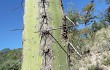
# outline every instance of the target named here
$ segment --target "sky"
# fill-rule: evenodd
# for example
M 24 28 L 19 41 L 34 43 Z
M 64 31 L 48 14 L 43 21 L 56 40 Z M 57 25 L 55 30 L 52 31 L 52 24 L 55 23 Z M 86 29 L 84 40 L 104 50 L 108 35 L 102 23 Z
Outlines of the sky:
M 18 30 L 20 31 L 11 31 L 9 30 L 18 29 L 22 29 L 23 19 L 23 8 L 21 7 L 15 10 L 14 9 L 20 6 L 21 0 L 0 0 L 0 50 L 5 49 L 3 48 L 8 48 L 12 49 L 21 48 L 22 46 L 22 31 Z M 69 6 L 70 9 L 70 6 L 73 8 L 71 9 L 76 9 L 80 11 L 83 10 L 81 9 L 91 1 L 89 0 L 63 0 L 65 14 L 67 11 Z M 96 11 L 101 10 L 99 11 L 104 11 L 107 6 L 104 2 L 104 0 L 102 2 L 98 2 L 98 1 L 99 0 L 95 0 L 97 1 L 96 3 L 95 1 L 96 7 Z M 72 5 L 69 5 L 72 1 L 73 3 Z

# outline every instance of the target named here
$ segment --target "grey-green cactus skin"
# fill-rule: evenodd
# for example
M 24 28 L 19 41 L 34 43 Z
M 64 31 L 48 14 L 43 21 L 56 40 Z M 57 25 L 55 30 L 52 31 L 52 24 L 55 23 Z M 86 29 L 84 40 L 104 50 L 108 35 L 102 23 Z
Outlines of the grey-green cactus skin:
M 57 28 L 62 25 L 64 16 L 61 0 L 45 0 L 44 4 L 40 3 L 43 1 L 39 0 L 25 0 L 24 19 L 24 29 L 22 34 L 23 34 L 22 38 L 23 44 L 23 57 L 22 66 L 22 70 L 68 70 L 67 54 L 61 49 L 57 43 L 53 38 L 54 37 L 55 37 L 57 41 L 61 44 L 64 49 L 66 50 L 67 49 L 66 45 L 65 47 L 63 46 L 64 42 L 62 42 L 61 31 L 62 30 L 57 30 L 49 31 L 51 35 L 47 34 L 46 37 L 43 33 L 42 35 L 42 31 L 51 29 L 56 28 Z M 49 50 L 48 54 L 45 53 L 44 50 L 45 52 L 48 47 Z M 42 17 L 44 13 L 45 16 L 46 14 L 46 17 Z M 45 5 L 45 7 L 43 7 L 41 6 Z M 48 18 L 46 19 L 44 19 L 44 18 Z M 45 21 L 42 21 L 43 19 Z M 53 37 L 51 36 L 52 34 L 53 36 Z M 45 11 L 44 9 L 45 8 Z

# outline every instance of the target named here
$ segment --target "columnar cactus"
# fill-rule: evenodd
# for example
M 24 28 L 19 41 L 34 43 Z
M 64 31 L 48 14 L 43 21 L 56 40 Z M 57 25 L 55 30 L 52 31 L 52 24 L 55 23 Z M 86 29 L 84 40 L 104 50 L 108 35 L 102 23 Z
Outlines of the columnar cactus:
M 63 51 L 67 49 L 67 47 L 64 47 L 63 44 L 65 43 L 64 41 L 62 42 L 63 39 L 61 37 L 61 30 L 53 30 L 51 29 L 57 28 L 62 25 L 63 21 L 64 23 L 63 17 L 64 19 L 64 15 L 62 7 L 62 1 L 60 0 L 25 0 L 24 19 L 24 27 L 22 41 L 23 39 L 23 55 L 22 70 L 68 70 L 68 67 L 67 54 Z M 64 50 L 62 50 L 62 48 L 60 48 L 58 43 L 63 46 L 63 48 Z M 59 42 L 57 42 L 53 39 L 55 39 Z

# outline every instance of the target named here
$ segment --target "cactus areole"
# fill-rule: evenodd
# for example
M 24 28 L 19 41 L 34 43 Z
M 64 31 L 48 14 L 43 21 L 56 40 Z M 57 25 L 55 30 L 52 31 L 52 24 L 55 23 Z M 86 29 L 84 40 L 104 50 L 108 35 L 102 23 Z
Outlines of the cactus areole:
M 68 66 L 67 55 L 64 51 L 62 51 L 67 49 L 66 45 L 63 45 L 67 42 L 61 37 L 62 33 L 61 35 L 62 30 L 61 29 L 52 31 L 48 31 L 51 29 L 56 28 L 60 26 L 64 23 L 64 19 L 63 21 L 64 15 L 62 5 L 62 0 L 25 0 L 24 18 L 24 29 L 22 35 L 23 50 L 23 54 L 22 69 L 20 70 L 68 70 Z M 63 46 L 63 50 L 59 46 L 58 42 Z M 55 39 L 57 40 L 57 42 L 54 40 Z M 54 36 L 55 38 L 53 38 Z M 40 32 L 37 32 L 38 31 Z

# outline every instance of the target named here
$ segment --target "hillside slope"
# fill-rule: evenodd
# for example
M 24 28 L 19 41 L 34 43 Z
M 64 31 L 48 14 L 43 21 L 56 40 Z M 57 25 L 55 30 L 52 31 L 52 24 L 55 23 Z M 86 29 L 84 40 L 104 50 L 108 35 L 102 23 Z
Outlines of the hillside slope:
M 11 49 L 6 48 L 0 51 L 0 70 L 20 70 L 21 64 L 21 63 L 22 49 L 18 48 L 20 49 L 9 50 Z
M 76 58 L 73 56 L 77 56 L 75 55 L 72 56 L 74 57 L 71 57 L 72 61 L 71 65 L 72 63 L 72 65 L 71 69 L 74 70 L 110 70 L 110 26 L 107 28 L 103 28 L 95 33 L 95 35 L 94 40 L 90 40 L 88 41 L 86 46 L 83 46 L 89 51 L 87 52 L 81 55 L 83 55 L 83 58 Z M 82 50 L 81 48 L 80 50 Z

